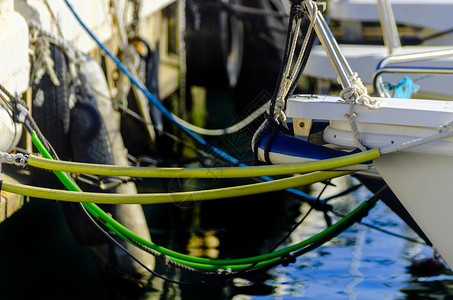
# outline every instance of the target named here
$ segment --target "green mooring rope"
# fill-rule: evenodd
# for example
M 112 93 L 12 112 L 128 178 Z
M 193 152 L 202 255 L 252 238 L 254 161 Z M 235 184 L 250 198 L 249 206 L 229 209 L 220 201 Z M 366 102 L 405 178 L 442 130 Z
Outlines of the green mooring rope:
M 216 271 L 223 270 L 240 271 L 249 268 L 256 269 L 265 267 L 274 264 L 283 258 L 296 251 L 327 238 L 330 239 L 338 235 L 364 216 L 374 207 L 375 202 L 364 202 L 343 218 L 330 227 L 319 233 L 297 244 L 269 253 L 252 257 L 236 259 L 213 259 L 194 257 L 173 251 L 164 247 L 155 244 L 135 234 L 112 218 L 101 209 L 95 203 L 83 203 L 83 206 L 92 214 L 94 218 L 103 220 L 105 226 L 119 236 L 135 246 L 141 244 L 181 264 L 203 271 Z M 56 175 L 69 191 L 83 192 L 75 183 L 67 174 L 61 171 L 53 171 Z M 45 158 L 53 159 L 34 132 L 31 137 L 34 144 Z

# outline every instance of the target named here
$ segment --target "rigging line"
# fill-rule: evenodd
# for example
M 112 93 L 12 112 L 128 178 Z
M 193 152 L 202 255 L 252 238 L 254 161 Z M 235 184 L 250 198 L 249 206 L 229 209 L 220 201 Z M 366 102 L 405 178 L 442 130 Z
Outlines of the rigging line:
M 133 76 L 143 84 L 139 75 L 139 71 L 136 67 L 134 57 L 136 54 L 138 57 L 138 50 L 134 47 L 129 44 L 128 39 L 124 25 L 124 20 L 119 15 L 119 3 L 115 0 L 112 6 L 112 13 L 118 33 L 120 48 L 123 54 L 124 62 L 126 66 Z M 131 86 L 133 87 L 128 87 L 129 91 L 131 90 L 135 97 L 137 107 L 142 117 L 148 121 L 145 125 L 150 141 L 154 142 L 156 138 L 156 134 L 154 126 L 150 124 L 152 120 L 151 119 L 150 111 L 148 106 L 149 104 L 145 96 L 141 92 L 137 90 L 135 86 Z M 123 87 L 120 89 L 124 89 L 124 85 Z
M 55 150 L 47 139 L 43 134 L 40 129 L 31 115 L 31 114 L 27 113 L 26 118 L 25 124 L 23 124 L 27 126 L 24 126 L 27 131 L 31 134 L 33 130 L 35 132 L 37 137 L 41 140 L 43 145 L 50 153 L 51 157 L 55 159 L 59 159 L 59 158 Z
M 44 0 L 44 3 L 54 23 L 60 37 L 63 37 L 62 31 L 61 30 L 60 25 L 54 13 L 53 12 L 49 3 L 48 0 Z
M 186 127 L 194 132 L 204 135 L 217 136 L 221 136 L 225 134 L 229 134 L 234 133 L 248 126 L 260 116 L 265 113 L 268 108 L 270 104 L 270 100 L 269 100 L 241 121 L 233 125 L 223 129 L 208 129 L 199 127 L 188 122 L 182 119 L 175 115 L 174 116 L 176 121 L 182 126 Z
M 109 49 L 104 45 L 85 24 L 81 19 L 68 0 L 63 0 L 79 23 L 90 36 L 107 55 L 115 62 L 122 72 L 126 74 L 134 85 L 135 85 L 146 95 L 148 99 L 157 109 L 161 111 L 164 116 L 171 121 L 176 123 L 184 132 L 190 136 L 195 140 L 201 144 L 207 147 L 212 151 L 224 159 L 232 163 L 242 167 L 247 165 L 240 162 L 235 158 L 226 153 L 218 148 L 213 146 L 208 143 L 202 138 L 187 128 L 176 122 L 174 117 L 140 82 L 136 80 L 117 57 L 113 55 Z M 306 195 L 301 195 L 301 192 L 295 189 L 287 189 L 287 191 L 297 196 L 307 198 Z M 272 178 L 265 176 L 261 178 L 267 181 L 272 181 Z
M 224 129 L 208 129 L 199 127 L 184 120 L 180 118 L 174 114 L 172 114 L 175 119 L 175 121 L 195 132 L 205 135 L 219 136 L 220 135 L 233 133 L 238 131 L 251 124 L 252 122 L 266 111 L 268 103 L 266 103 L 263 105 L 244 119 L 236 124 Z M 39 31 L 42 37 L 54 43 L 67 52 L 71 47 L 75 52 L 79 51 L 69 42 L 60 37 L 57 37 L 47 32 L 40 27 L 39 24 L 35 24 L 33 21 L 29 21 L 29 26 Z M 150 122 L 147 121 L 143 123 L 149 126 Z M 137 77 L 136 73 L 134 73 L 133 76 Z M 108 98 L 111 98 L 107 96 L 101 95 Z M 154 130 L 158 130 L 155 127 Z M 117 105 L 120 106 L 119 102 Z
M 43 147 L 47 148 L 45 149 L 50 152 L 50 156 L 54 159 L 59 160 L 59 157 L 54 148 L 41 131 L 39 127 L 36 123 L 34 119 L 31 114 L 27 112 L 25 118 L 24 127 L 31 136 L 34 132 L 37 138 L 41 141 L 43 146 Z M 0 84 L 0 88 L 2 87 Z
M 353 224 L 358 223 L 360 223 L 363 218 L 367 216 L 369 212 L 376 204 L 379 199 L 380 195 L 389 187 L 385 185 L 367 200 L 360 205 L 364 205 L 368 207 L 368 209 L 363 212 L 362 213 L 362 214 L 355 215 L 351 218 L 357 218 L 357 220 L 348 220 L 353 222 Z M 335 233 L 331 232 L 333 234 L 328 234 L 324 237 L 325 239 L 323 240 L 321 239 L 312 244 L 311 244 L 304 248 L 295 252 L 293 256 L 299 256 L 312 250 L 324 243 L 324 241 L 330 240 L 334 238 L 336 236 Z M 337 223 L 341 221 L 345 218 L 341 218 Z M 346 224 L 345 229 L 349 228 Z
M 299 14 L 293 15 L 289 27 L 290 34 L 285 47 L 285 56 L 288 55 L 284 59 L 286 63 L 283 70 L 283 76 L 281 77 L 276 98 L 272 100 L 275 101 L 274 108 L 270 113 L 273 113 L 273 117 L 282 123 L 286 128 L 286 117 L 283 111 L 288 95 L 293 92 L 300 78 L 301 72 L 305 66 L 307 60 L 307 56 L 310 52 L 314 42 L 314 38 L 313 31 L 317 16 L 317 7 L 315 4 L 314 9 L 315 17 L 310 21 L 308 27 L 301 30 L 301 26 L 304 18 Z M 299 50 L 298 56 L 296 62 L 294 62 L 294 56 L 297 44 L 298 44 L 298 38 L 301 31 L 305 34 L 302 45 Z M 295 24 L 293 18 L 297 18 Z M 293 64 L 295 65 L 291 68 Z
M 124 232 L 119 231 L 110 224 L 107 226 L 109 222 L 117 222 L 110 217 L 101 209 L 94 204 L 88 205 L 90 204 L 82 204 L 87 210 L 89 209 L 93 215 L 98 217 L 106 221 L 106 226 L 115 232 L 121 237 L 124 237 L 127 242 L 132 242 L 133 245 L 138 245 L 140 242 L 134 239 L 133 235 L 125 235 Z M 81 190 L 73 180 L 66 174 L 58 170 L 55 174 L 69 190 L 82 192 Z M 37 146 L 44 156 L 51 158 L 50 153 L 48 153 L 46 149 L 38 144 L 35 146 Z M 183 269 L 189 270 L 194 269 L 187 265 L 181 265 Z M 275 259 L 270 259 L 272 263 Z M 180 265 L 180 263 L 176 262 L 175 263 Z M 262 265 L 263 261 L 259 263 Z M 126 228 L 123 229 L 127 230 Z
M 274 267 L 280 265 L 287 266 L 290 262 L 295 262 L 296 258 L 319 247 L 326 242 L 334 238 L 347 229 L 355 223 L 360 222 L 361 219 L 368 214 L 370 210 L 374 207 L 377 201 L 379 200 L 378 196 L 385 189 L 383 188 L 374 195 L 369 199 L 360 205 L 364 210 L 357 214 L 352 215 L 351 212 L 347 215 L 351 217 L 349 219 L 343 218 L 336 223 L 341 222 L 341 226 L 338 226 L 338 230 L 330 231 L 323 236 L 309 244 L 298 250 L 290 253 L 286 256 L 282 256 L 280 260 L 276 262 L 271 263 L 263 267 L 257 268 L 252 271 L 257 271 Z M 327 228 L 330 229 L 334 226 L 339 225 L 337 224 Z
M 359 224 L 378 231 L 388 235 L 403 239 L 408 241 L 411 242 L 423 245 L 427 245 L 425 242 L 406 236 L 396 233 L 392 232 L 374 225 L 360 221 L 361 222 L 356 222 Z M 337 216 L 340 217 L 344 217 L 344 214 L 339 213 L 332 210 L 332 213 Z
M 64 191 L 62 190 L 36 187 L 6 182 L 3 183 L 3 189 L 10 192 L 27 196 L 52 200 L 75 202 L 85 202 L 111 204 L 149 204 L 170 203 L 190 201 L 203 201 L 227 198 L 232 198 L 256 194 L 279 191 L 296 186 L 306 185 L 325 180 L 346 175 L 352 173 L 347 171 L 334 171 L 332 172 L 325 171 L 318 172 L 265 182 L 248 184 L 223 188 L 218 188 L 183 192 L 135 194 L 131 195 L 125 194 L 111 194 L 101 193 Z
M 247 118 L 243 121 L 228 128 L 224 132 L 222 129 L 216 130 L 200 128 L 180 118 L 166 109 L 156 98 L 156 97 L 149 92 L 141 81 L 134 72 L 128 69 L 93 33 L 80 18 L 68 0 L 64 0 L 77 20 L 85 30 L 96 42 L 99 46 L 117 65 L 122 72 L 129 78 L 133 85 L 134 85 L 141 90 L 152 104 L 158 108 L 169 120 L 175 123 L 188 134 L 205 146 L 210 145 L 200 137 L 192 132 L 196 132 L 207 135 L 222 135 L 226 133 L 230 133 L 235 132 L 243 128 L 249 124 L 260 115 L 262 114 L 263 107 L 265 104 L 253 113 L 252 112 L 253 118 Z M 225 159 L 236 161 L 236 159 L 217 148 L 210 146 L 219 155 Z M 190 128 L 185 126 L 190 124 Z
M 278 261 L 272 262 L 264 266 L 256 268 L 250 271 L 246 269 L 245 272 L 265 270 L 281 265 L 285 267 L 289 265 L 289 263 L 294 263 L 296 260 L 296 258 L 317 248 L 324 244 L 326 242 L 334 238 L 343 232 L 355 223 L 357 222 L 356 219 L 360 219 L 370 211 L 374 206 L 377 199 L 374 200 L 370 199 L 361 204 L 361 206 L 364 210 L 357 214 L 353 215 L 349 214 L 350 217 L 346 222 L 344 218 L 338 221 L 343 223 L 339 226 L 338 230 L 331 231 L 325 235 L 301 248 L 302 249 L 292 252 L 285 256 L 282 256 Z M 336 224 L 332 226 L 338 226 Z
M 353 192 L 364 185 L 360 184 L 356 184 L 358 185 L 351 186 L 345 190 L 334 195 L 328 197 L 322 200 L 323 202 L 324 203 L 325 203 L 333 199 L 341 197 L 349 194 Z
M 297 256 L 301 255 L 299 249 L 304 250 L 303 254 L 313 245 L 319 245 L 336 236 L 348 228 L 353 224 L 362 218 L 374 207 L 375 203 L 368 200 L 358 206 L 345 217 L 340 220 L 330 227 L 326 228 L 321 232 L 299 243 L 274 252 L 246 258 L 224 260 L 200 258 L 188 256 L 154 244 L 137 236 L 107 215 L 94 204 L 85 204 L 87 209 L 97 218 L 102 218 L 107 222 L 106 226 L 121 236 L 126 235 L 130 239 L 142 243 L 166 256 L 170 257 L 174 260 L 194 268 L 205 271 L 228 271 L 224 268 L 229 268 L 233 271 L 243 270 L 252 264 L 258 262 L 255 267 L 259 268 L 272 264 L 278 261 L 294 252 L 293 256 Z
M 19 102 L 14 98 L 12 98 L 7 95 L 9 94 L 4 93 L 0 93 L 0 97 L 3 101 L 2 105 L 6 106 L 10 111 L 7 111 L 12 114 L 13 107 L 12 102 Z M 1 90 L 2 92 L 4 91 L 2 90 Z M 3 95 L 4 94 L 6 95 Z
M 443 35 L 445 35 L 449 34 L 453 32 L 453 28 L 450 28 L 450 29 L 435 33 L 421 38 L 422 40 L 422 42 L 432 39 L 440 37 Z
M 292 246 L 267 254 L 249 258 L 230 260 L 214 260 L 192 257 L 166 249 L 155 244 L 136 235 L 113 219 L 95 204 L 91 203 L 85 203 L 84 205 L 87 209 L 94 217 L 103 219 L 107 227 L 117 233 L 120 237 L 125 236 L 139 243 L 143 243 L 148 247 L 157 250 L 161 253 L 181 262 L 190 267 L 195 266 L 204 270 L 219 270 L 219 265 L 230 269 L 241 270 L 247 267 L 247 262 L 251 263 L 259 261 L 256 265 L 258 267 L 266 266 L 271 264 L 294 251 L 317 241 L 325 240 L 326 237 L 339 234 L 343 230 L 351 225 L 351 221 L 355 222 L 356 217 L 362 217 L 365 211 L 368 211 L 373 207 L 367 202 L 360 205 L 346 217 L 340 220 L 334 225 L 326 229 L 322 232 L 304 241 Z M 60 171 L 56 171 L 55 174 L 70 191 L 81 191 L 80 189 L 68 175 Z M 47 150 L 38 143 L 39 141 L 34 134 L 33 141 L 45 157 L 51 158 Z
M 117 57 L 102 43 L 86 25 L 81 19 L 72 6 L 68 0 L 63 0 L 79 23 L 90 36 L 98 45 L 115 63 L 122 72 L 129 78 L 131 82 L 141 90 L 147 97 L 151 104 L 161 111 L 164 116 L 172 122 L 176 124 L 187 134 L 202 145 L 208 147 L 212 151 L 224 159 L 234 164 L 239 164 L 238 160 L 218 148 L 211 145 L 205 140 L 187 128 L 176 122 L 174 115 L 167 110 L 156 98 L 155 96 L 151 94 L 141 82 L 131 74 L 131 73 Z
M 165 281 L 175 284 L 186 286 L 190 286 L 203 285 L 203 283 L 194 283 L 178 281 L 168 278 L 156 272 L 147 266 L 124 246 L 120 243 L 110 234 L 101 227 L 94 219 L 90 213 L 86 209 L 82 203 L 79 203 L 83 211 L 92 224 L 94 224 L 97 229 L 112 242 L 121 249 L 121 250 L 142 267 L 151 274 Z
M 242 120 L 237 123 L 226 128 L 220 129 L 209 129 L 200 127 L 190 123 L 179 117 L 173 114 L 176 121 L 182 126 L 186 127 L 194 132 L 205 135 L 216 136 L 221 136 L 221 135 L 234 133 L 248 126 L 260 116 L 265 113 L 269 106 L 270 102 L 269 100 L 249 115 Z M 94 92 L 104 98 L 108 99 L 123 110 L 130 114 L 137 119 L 143 122 L 144 124 L 154 126 L 150 122 L 146 121 L 143 117 L 134 112 L 117 101 L 106 95 L 104 95 L 100 92 L 95 90 L 92 88 Z M 154 130 L 159 131 L 156 127 Z
M 347 166 L 363 163 L 380 157 L 378 149 L 372 149 L 365 152 L 361 152 L 339 157 L 315 161 L 305 162 L 290 164 L 253 166 L 239 167 L 221 167 L 199 168 L 158 168 L 140 167 L 109 165 L 63 161 L 55 161 L 33 155 L 28 157 L 28 165 L 58 171 L 65 171 L 75 173 L 88 173 L 97 175 L 116 176 L 146 177 L 169 178 L 173 178 L 177 177 L 182 178 L 240 178 L 257 177 L 261 174 L 267 176 L 286 175 L 304 173 L 309 173 L 317 171 L 334 171 Z M 353 170 L 348 171 L 353 173 Z
M 292 75 L 289 75 L 289 68 L 288 70 L 288 74 L 290 78 L 291 81 L 288 86 L 285 86 L 283 97 L 286 98 L 291 88 L 294 84 L 296 79 L 298 78 L 297 73 L 299 72 L 301 64 L 306 52 L 307 52 L 307 46 L 309 46 L 310 41 L 317 16 L 316 15 L 310 23 L 305 34 L 305 35 L 302 46 L 301 46 L 297 60 L 293 68 L 293 72 Z M 297 28 L 297 32 L 301 32 L 300 25 L 302 21 L 302 17 L 297 21 L 301 21 L 296 24 Z M 293 55 L 292 53 L 290 62 L 292 63 L 293 59 Z M 315 14 L 317 11 L 317 7 L 315 4 Z M 294 37 L 297 41 L 298 34 Z
M 310 203 L 310 207 L 309 209 L 304 215 L 300 221 L 296 224 L 294 224 L 290 231 L 272 248 L 270 252 L 274 251 L 289 238 L 294 231 L 304 222 L 310 213 L 314 210 L 316 205 L 319 202 L 320 198 L 328 186 L 325 182 L 324 186 L 317 197 L 313 203 Z M 330 181 L 331 180 L 327 181 L 330 182 Z
M 169 258 L 165 254 L 160 254 L 154 250 L 142 244 L 123 235 L 119 236 L 121 238 L 144 251 L 152 255 L 156 258 L 164 257 L 163 265 L 169 264 L 177 268 L 206 277 L 213 277 L 215 278 L 208 281 L 196 282 L 189 282 L 177 281 L 164 276 L 150 269 L 145 265 L 126 248 L 122 245 L 100 226 L 86 209 L 82 203 L 80 203 L 84 211 L 97 228 L 129 256 L 153 275 L 165 281 L 175 284 L 192 287 L 213 284 L 237 277 L 243 274 L 269 269 L 283 263 L 281 262 L 286 258 L 282 257 L 281 259 L 267 263 L 262 266 L 255 268 L 260 262 L 258 261 L 247 267 L 238 271 L 232 271 L 222 270 L 226 272 L 218 272 L 222 269 L 217 270 L 217 272 L 211 271 L 202 271 L 175 261 Z
M 214 156 L 188 143 L 182 139 L 164 130 L 155 127 L 153 123 L 147 121 L 141 116 L 135 112 L 125 106 L 121 103 L 102 93 L 92 88 L 93 92 L 101 97 L 107 99 L 120 109 L 132 117 L 144 124 L 148 125 L 153 126 L 154 130 L 172 139 L 176 142 L 182 144 L 189 149 L 208 159 L 216 160 Z

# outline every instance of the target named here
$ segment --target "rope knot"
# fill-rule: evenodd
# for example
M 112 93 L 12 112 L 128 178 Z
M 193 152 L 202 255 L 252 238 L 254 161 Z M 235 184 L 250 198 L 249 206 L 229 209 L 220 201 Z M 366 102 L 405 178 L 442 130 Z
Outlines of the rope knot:
M 351 86 L 347 87 L 340 92 L 340 97 L 346 102 L 365 106 L 370 109 L 379 109 L 381 102 L 379 99 L 374 99 L 368 95 L 367 88 L 363 84 L 357 73 L 352 74 L 349 78 Z
M 345 88 L 340 93 L 340 97 L 345 101 L 343 102 L 349 103 L 349 108 L 348 113 L 344 116 L 348 119 L 351 129 L 355 144 L 361 151 L 365 151 L 366 149 L 360 136 L 358 128 L 356 122 L 356 118 L 358 115 L 354 110 L 354 104 L 363 105 L 370 109 L 379 109 L 381 102 L 379 99 L 374 99 L 369 96 L 366 88 L 363 84 L 357 73 L 355 73 L 349 77 L 350 82 L 350 86 Z
M 281 98 L 277 98 L 274 109 L 274 120 L 286 127 L 286 122 L 287 118 L 285 112 L 284 114 L 285 100 Z
M 3 163 L 11 164 L 19 166 L 24 167 L 28 165 L 28 155 L 20 154 L 21 153 L 16 154 L 12 154 L 5 152 L 0 151 L 0 164 Z

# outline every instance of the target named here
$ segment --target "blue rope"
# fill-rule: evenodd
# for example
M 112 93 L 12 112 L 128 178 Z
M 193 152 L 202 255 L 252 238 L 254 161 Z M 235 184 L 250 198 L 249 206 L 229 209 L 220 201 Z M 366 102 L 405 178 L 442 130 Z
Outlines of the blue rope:
M 129 77 L 130 81 L 144 93 L 148 99 L 149 102 L 160 110 L 164 116 L 180 127 L 184 131 L 198 142 L 203 145 L 207 147 L 228 161 L 234 164 L 238 164 L 238 160 L 234 158 L 217 148 L 210 145 L 203 139 L 199 136 L 187 128 L 177 123 L 175 119 L 171 113 L 147 90 L 145 86 L 142 85 L 140 81 L 137 80 L 117 57 L 103 44 L 85 24 L 81 19 L 72 6 L 67 0 L 64 0 L 68 7 L 75 17 L 80 24 L 84 29 L 98 45 L 115 63 L 122 72 L 128 77 Z
M 118 58 L 100 41 L 81 19 L 68 0 L 63 0 L 79 23 L 104 52 L 113 60 L 118 67 L 130 80 L 132 84 L 133 84 L 143 92 L 148 99 L 149 103 L 159 109 L 165 117 L 166 117 L 199 143 L 220 156 L 231 163 L 243 167 L 248 165 L 241 163 L 235 158 L 214 146 L 211 145 L 201 137 L 187 128 L 178 123 L 173 116 L 147 89 L 141 82 L 137 80 Z M 286 189 L 290 192 L 304 198 L 311 200 L 315 200 L 315 198 L 307 194 L 295 189 Z M 273 179 L 263 175 L 261 178 L 266 181 L 272 181 Z

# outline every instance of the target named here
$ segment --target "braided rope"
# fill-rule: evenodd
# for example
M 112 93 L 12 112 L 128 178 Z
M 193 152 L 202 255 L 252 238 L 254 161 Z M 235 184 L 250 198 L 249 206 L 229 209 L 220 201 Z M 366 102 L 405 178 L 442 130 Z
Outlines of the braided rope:
M 345 102 L 349 103 L 349 108 L 348 113 L 345 117 L 348 119 L 352 132 L 355 144 L 362 152 L 367 150 L 362 141 L 356 122 L 357 112 L 354 112 L 354 105 L 361 105 L 366 107 L 370 109 L 377 109 L 380 107 L 381 101 L 380 99 L 370 97 L 368 94 L 367 89 L 363 84 L 357 73 L 353 73 L 353 75 L 349 77 L 351 84 L 340 92 L 340 96 Z
M 276 102 L 274 108 L 274 112 L 275 120 L 278 121 L 286 127 L 286 120 L 287 118 L 284 112 L 286 102 L 286 98 L 297 76 L 298 70 L 303 58 L 310 40 L 310 37 L 314 27 L 317 18 L 318 8 L 315 4 L 312 19 L 310 23 L 297 59 L 291 75 L 290 70 L 291 63 L 288 63 L 285 68 L 280 86 L 279 91 L 276 98 Z M 302 20 L 303 19 L 299 18 L 298 19 L 295 26 L 297 29 L 293 38 L 293 42 L 291 46 L 288 62 L 292 62 L 296 46 Z M 302 5 L 308 1 L 304 0 L 301 4 Z
M 368 95 L 367 88 L 363 84 L 357 73 L 353 73 L 349 78 L 351 85 L 343 89 L 340 93 L 340 97 L 346 101 L 344 102 L 353 102 L 351 103 L 365 106 L 370 109 L 376 109 L 380 108 L 381 100 L 377 98 L 373 98 Z
M 433 142 L 445 139 L 451 137 L 453 137 L 453 130 L 443 130 L 445 131 L 441 131 L 437 134 L 429 136 L 422 138 L 415 139 L 407 142 L 400 145 L 390 146 L 385 147 L 380 149 L 380 152 L 382 155 L 405 150 L 416 147 Z M 452 122 L 447 123 L 451 125 Z M 445 126 L 448 124 L 444 125 Z
M 451 121 L 441 126 L 438 130 L 439 133 L 443 133 L 447 131 L 449 131 L 453 129 L 453 121 Z
M 19 166 L 24 167 L 28 165 L 28 155 L 20 154 L 11 154 L 6 152 L 0 151 L 0 163 L 4 163 L 11 164 Z
M 26 21 L 29 27 L 30 28 L 35 30 L 42 36 L 51 39 L 53 42 L 63 49 L 67 56 L 68 56 L 74 61 L 76 60 L 75 57 L 82 54 L 80 50 L 71 42 L 44 29 L 41 25 L 41 24 L 33 20 L 30 19 Z

